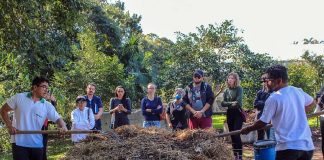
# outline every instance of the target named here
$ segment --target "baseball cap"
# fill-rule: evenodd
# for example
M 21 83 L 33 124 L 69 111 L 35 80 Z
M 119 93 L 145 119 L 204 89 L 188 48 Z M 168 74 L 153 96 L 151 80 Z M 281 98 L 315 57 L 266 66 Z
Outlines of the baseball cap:
M 84 96 L 78 96 L 76 99 L 76 103 L 82 102 L 87 100 L 86 99 Z
M 203 71 L 199 69 L 196 69 L 194 73 L 194 76 L 199 76 L 203 77 L 204 75 Z

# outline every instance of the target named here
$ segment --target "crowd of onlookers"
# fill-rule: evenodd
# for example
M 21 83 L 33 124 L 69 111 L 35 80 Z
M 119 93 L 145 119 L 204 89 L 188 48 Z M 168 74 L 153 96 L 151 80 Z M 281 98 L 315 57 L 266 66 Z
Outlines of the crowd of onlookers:
M 276 159 L 311 159 L 313 153 L 314 147 L 311 137 L 310 129 L 307 122 L 306 111 L 310 109 L 314 104 L 317 104 L 316 112 L 322 111 L 324 102 L 323 94 L 324 88 L 316 96 L 316 103 L 313 98 L 301 89 L 288 85 L 288 73 L 287 68 L 281 65 L 275 65 L 268 68 L 261 77 L 262 89 L 257 92 L 253 106 L 258 111 L 257 119 L 253 124 L 243 128 L 244 116 L 242 107 L 243 89 L 240 85 L 240 79 L 238 74 L 234 72 L 229 73 L 226 80 L 226 88 L 223 92 L 223 99 L 220 106 L 226 108 L 226 120 L 230 131 L 240 130 L 242 134 L 246 134 L 254 130 L 258 130 L 258 140 L 263 140 L 265 136 L 270 137 L 270 130 L 262 128 L 271 122 L 275 133 L 276 147 Z M 19 130 L 47 130 L 49 120 L 55 122 L 59 127 L 63 134 L 67 130 L 66 125 L 62 118 L 55 109 L 56 103 L 55 97 L 48 93 L 49 82 L 46 78 L 40 77 L 36 77 L 32 83 L 31 91 L 17 94 L 8 99 L 0 110 L 1 116 L 11 136 L 12 145 L 13 159 L 46 159 L 47 134 L 17 134 Z M 166 108 L 163 107 L 163 99 L 156 94 L 157 86 L 153 83 L 147 84 L 147 94 L 141 101 L 141 110 L 143 117 L 143 127 L 161 127 L 161 120 L 165 120 L 167 126 L 173 130 L 192 129 L 207 129 L 212 127 L 212 106 L 215 98 L 211 87 L 208 83 L 204 82 L 204 71 L 197 69 L 192 75 L 192 81 L 185 88 L 176 88 L 173 95 Z M 96 88 L 95 84 L 89 83 L 86 88 L 86 95 L 76 97 L 76 107 L 71 114 L 71 130 L 102 130 L 102 124 L 101 119 L 103 112 L 103 104 L 101 98 L 95 94 Z M 110 99 L 109 108 L 109 114 L 111 114 L 111 121 L 110 128 L 115 129 L 121 126 L 131 124 L 128 116 L 132 111 L 132 104 L 131 100 L 127 95 L 127 89 L 122 86 L 117 86 L 115 90 L 115 96 Z M 239 134 L 231 136 L 233 152 L 236 159 L 242 159 L 242 142 Z M 86 138 L 88 134 L 72 134 L 72 142 L 77 143 Z M 324 119 L 321 115 L 321 130 L 324 131 Z M 9 111 L 15 111 L 12 120 L 8 116 Z

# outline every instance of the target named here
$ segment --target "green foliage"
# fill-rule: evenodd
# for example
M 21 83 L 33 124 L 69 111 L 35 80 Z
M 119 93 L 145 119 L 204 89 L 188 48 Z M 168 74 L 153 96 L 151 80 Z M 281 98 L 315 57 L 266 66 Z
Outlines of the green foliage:
M 301 88 L 307 93 L 314 96 L 317 91 L 319 90 L 320 84 L 316 83 L 319 81 L 318 78 L 317 70 L 313 67 L 307 63 L 303 62 L 293 62 L 295 63 L 290 63 L 288 66 L 289 84 L 294 86 L 297 87 Z
M 306 51 L 302 56 L 303 59 L 305 60 L 312 66 L 317 70 L 317 74 L 318 78 L 316 80 L 317 83 L 322 85 L 324 84 L 323 80 L 324 76 L 324 55 L 311 54 L 309 51 Z M 319 88 L 318 89 L 319 91 Z
M 117 56 L 108 56 L 101 52 L 97 51 L 95 33 L 89 30 L 80 34 L 79 35 L 80 45 L 81 45 L 80 49 L 75 47 L 74 51 L 73 51 L 78 58 L 78 60 L 74 62 L 69 64 L 65 67 L 67 71 L 57 72 L 54 75 L 54 86 L 58 88 L 64 88 L 64 90 L 61 90 L 59 94 L 66 96 L 62 101 L 64 107 L 61 111 L 61 113 L 70 113 L 74 106 L 74 100 L 77 95 L 81 95 L 85 93 L 85 88 L 88 83 L 93 83 L 97 84 L 96 90 L 96 94 L 101 96 L 106 105 L 112 96 L 116 86 L 121 85 L 125 85 L 128 79 L 129 78 L 123 79 L 125 78 L 123 64 L 120 64 Z
M 2 127 L 1 128 L 1 123 L 0 126 L 0 143 L 1 141 L 0 146 L 0 153 L 3 152 L 9 152 L 11 149 L 10 136 L 6 128 Z

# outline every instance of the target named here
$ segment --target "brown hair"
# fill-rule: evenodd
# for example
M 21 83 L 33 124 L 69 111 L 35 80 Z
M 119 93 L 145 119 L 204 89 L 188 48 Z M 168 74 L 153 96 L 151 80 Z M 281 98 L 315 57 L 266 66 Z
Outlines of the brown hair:
M 226 84 L 229 89 L 229 87 L 228 80 L 229 76 L 233 76 L 235 80 L 234 84 L 234 88 L 240 86 L 240 79 L 238 74 L 234 72 L 230 72 L 232 73 L 229 73 L 226 80 Z

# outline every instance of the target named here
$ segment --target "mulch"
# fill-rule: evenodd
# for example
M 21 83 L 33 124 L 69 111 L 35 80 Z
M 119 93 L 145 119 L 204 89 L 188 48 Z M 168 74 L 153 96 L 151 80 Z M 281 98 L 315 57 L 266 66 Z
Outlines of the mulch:
M 69 160 L 89 160 L 99 160 L 103 159 L 116 160 L 150 160 L 154 159 L 167 160 L 184 160 L 188 159 L 195 160 L 230 160 L 234 159 L 230 145 L 222 140 L 215 137 L 217 132 L 213 129 L 205 130 L 187 130 L 172 132 L 164 129 L 152 128 L 146 129 L 133 125 L 119 127 L 115 130 L 99 135 L 91 135 L 84 141 L 73 146 L 71 150 L 68 151 L 64 159 Z

